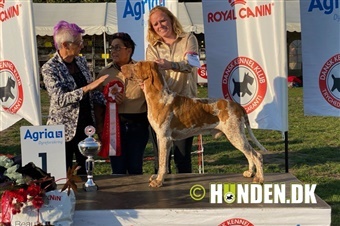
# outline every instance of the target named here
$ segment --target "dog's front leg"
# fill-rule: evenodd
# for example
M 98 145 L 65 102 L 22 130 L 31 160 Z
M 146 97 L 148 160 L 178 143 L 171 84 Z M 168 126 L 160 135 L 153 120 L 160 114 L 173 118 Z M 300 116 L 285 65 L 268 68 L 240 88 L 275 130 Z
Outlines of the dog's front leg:
M 164 177 L 167 172 L 168 166 L 168 162 L 170 151 L 171 146 L 172 142 L 171 140 L 164 137 L 158 137 L 158 145 L 159 151 L 158 149 L 159 155 L 159 165 L 158 174 L 156 175 L 152 175 L 149 181 L 150 181 L 149 186 L 152 187 L 160 187 L 162 186 L 164 181 Z

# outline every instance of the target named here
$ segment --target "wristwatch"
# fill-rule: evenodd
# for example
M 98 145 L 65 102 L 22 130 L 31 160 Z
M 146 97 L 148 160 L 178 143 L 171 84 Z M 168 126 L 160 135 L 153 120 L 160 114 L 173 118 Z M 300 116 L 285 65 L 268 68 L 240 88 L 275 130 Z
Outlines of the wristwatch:
M 171 62 L 171 66 L 172 70 L 177 70 L 178 68 L 177 63 L 173 62 Z

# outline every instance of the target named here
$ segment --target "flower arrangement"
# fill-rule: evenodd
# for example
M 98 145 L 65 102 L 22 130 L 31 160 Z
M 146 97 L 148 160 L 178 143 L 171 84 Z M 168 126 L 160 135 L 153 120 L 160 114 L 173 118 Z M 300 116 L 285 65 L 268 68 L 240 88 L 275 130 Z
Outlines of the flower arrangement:
M 57 187 L 55 179 L 38 167 L 36 167 L 32 162 L 22 167 L 19 159 L 15 159 L 4 156 L 0 156 L 0 184 L 1 206 L 1 211 L 0 226 L 11 226 L 11 215 L 20 214 L 24 205 L 28 206 L 32 206 L 38 211 L 36 226 L 43 226 L 39 220 L 39 209 L 49 201 L 45 199 L 45 193 L 49 191 L 57 189 Z M 81 178 L 73 174 L 78 169 L 76 166 L 68 170 L 67 178 L 61 178 L 67 180 L 66 184 L 63 186 L 62 191 L 68 189 L 68 196 L 70 193 L 70 189 L 77 190 L 76 182 L 81 182 Z M 45 225 L 51 225 L 47 221 Z
M 24 184 L 25 182 L 23 177 L 22 174 L 21 174 L 15 171 L 19 168 L 19 164 L 17 164 L 17 160 L 18 161 L 15 157 L 11 158 L 8 157 L 4 155 L 0 155 L 0 184 L 3 184 L 10 181 L 15 183 L 18 184 Z

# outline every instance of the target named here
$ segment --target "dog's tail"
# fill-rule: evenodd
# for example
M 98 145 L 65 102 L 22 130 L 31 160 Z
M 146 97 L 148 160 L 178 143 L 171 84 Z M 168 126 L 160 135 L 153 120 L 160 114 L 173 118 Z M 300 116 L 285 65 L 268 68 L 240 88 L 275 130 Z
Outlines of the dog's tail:
M 248 131 L 248 133 L 251 138 L 251 139 L 262 151 L 267 152 L 266 148 L 261 144 L 260 143 L 255 136 L 250 126 L 249 119 L 247 114 L 244 108 L 244 116 L 243 116 L 245 121 L 245 125 Z

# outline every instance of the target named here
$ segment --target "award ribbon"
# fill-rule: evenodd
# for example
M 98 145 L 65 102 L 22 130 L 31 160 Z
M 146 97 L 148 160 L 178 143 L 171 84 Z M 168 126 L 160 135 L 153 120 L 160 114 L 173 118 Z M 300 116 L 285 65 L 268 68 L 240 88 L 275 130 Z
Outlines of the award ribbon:
M 118 107 L 116 103 L 116 93 L 124 93 L 124 84 L 121 82 L 116 80 L 110 82 L 105 86 L 103 91 L 106 102 L 106 108 L 104 122 L 102 138 L 102 146 L 101 151 L 97 154 L 102 157 L 115 156 L 120 156 L 121 154 L 120 130 L 120 126 L 118 114 Z

